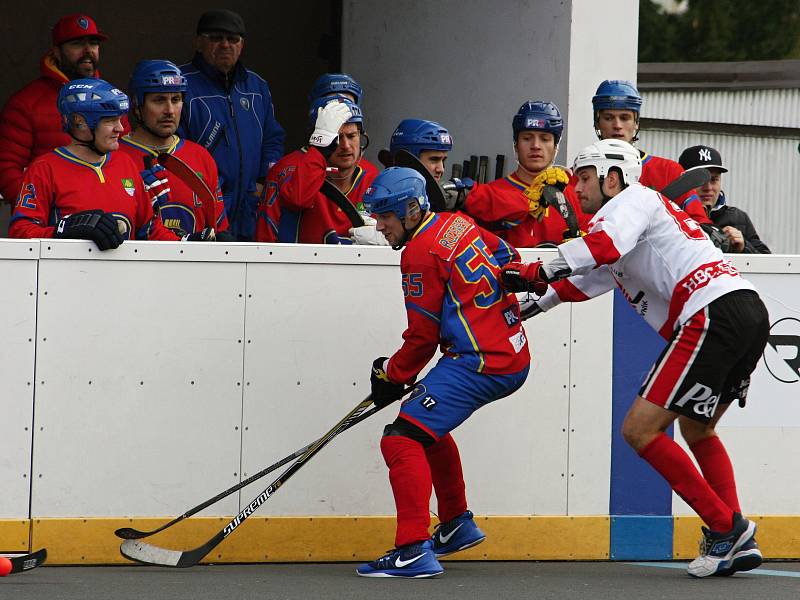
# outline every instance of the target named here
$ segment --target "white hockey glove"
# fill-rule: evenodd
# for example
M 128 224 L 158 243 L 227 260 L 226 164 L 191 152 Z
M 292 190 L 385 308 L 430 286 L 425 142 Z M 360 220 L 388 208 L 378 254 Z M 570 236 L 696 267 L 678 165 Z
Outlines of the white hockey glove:
M 321 148 L 328 148 L 333 142 L 338 140 L 339 129 L 353 116 L 350 110 L 344 103 L 337 100 L 333 100 L 318 110 L 314 130 L 309 139 L 309 144 Z
M 375 225 L 364 225 L 364 226 L 352 228 L 349 229 L 349 234 L 354 244 L 365 245 L 388 246 L 389 243 L 383 234 L 376 229 Z

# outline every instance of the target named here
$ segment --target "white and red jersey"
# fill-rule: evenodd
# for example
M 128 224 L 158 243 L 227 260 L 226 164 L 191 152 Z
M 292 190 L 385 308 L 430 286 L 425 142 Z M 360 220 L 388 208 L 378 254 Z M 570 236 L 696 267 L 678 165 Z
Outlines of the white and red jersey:
M 559 246 L 559 251 L 574 273 L 567 279 L 554 283 L 538 303 L 544 311 L 563 301 L 583 301 L 618 287 L 639 314 L 663 337 L 669 339 L 674 331 L 694 314 L 717 298 L 738 289 L 754 289 L 723 256 L 693 219 L 660 194 L 639 184 L 633 184 L 607 202 L 592 218 L 588 234 Z

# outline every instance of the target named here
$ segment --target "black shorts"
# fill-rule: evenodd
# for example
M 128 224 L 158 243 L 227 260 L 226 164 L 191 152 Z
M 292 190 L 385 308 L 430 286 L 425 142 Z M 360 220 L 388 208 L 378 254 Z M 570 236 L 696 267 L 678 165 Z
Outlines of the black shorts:
M 738 399 L 743 407 L 745 402 L 751 374 L 764 351 L 769 333 L 769 317 L 765 306 L 756 292 L 749 290 L 737 290 L 715 300 L 687 320 L 674 334 L 652 368 L 638 394 L 653 403 L 706 424 L 714 415 L 718 404 L 728 404 Z

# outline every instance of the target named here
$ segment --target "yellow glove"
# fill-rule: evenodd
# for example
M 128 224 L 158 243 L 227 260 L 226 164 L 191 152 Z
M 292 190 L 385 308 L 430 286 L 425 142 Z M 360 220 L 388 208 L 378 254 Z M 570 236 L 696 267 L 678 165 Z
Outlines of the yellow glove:
M 540 206 L 540 200 L 543 189 L 545 185 L 553 185 L 563 190 L 569 181 L 569 177 L 565 171 L 558 167 L 549 167 L 537 175 L 528 187 L 522 191 L 529 200 L 529 213 L 538 220 L 541 220 L 543 214 L 547 207 Z

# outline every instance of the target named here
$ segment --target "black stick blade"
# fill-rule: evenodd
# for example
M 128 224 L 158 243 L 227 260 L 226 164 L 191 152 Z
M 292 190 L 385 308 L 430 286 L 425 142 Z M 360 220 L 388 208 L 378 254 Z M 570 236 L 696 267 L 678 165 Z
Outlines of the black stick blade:
M 33 569 L 45 563 L 47 558 L 47 550 L 44 548 L 32 553 L 13 557 L 9 557 L 12 567 L 10 573 L 13 574 Z
M 687 171 L 678 177 L 661 190 L 661 193 L 669 199 L 675 201 L 689 191 L 702 186 L 710 180 L 711 175 L 707 168 L 699 168 Z

